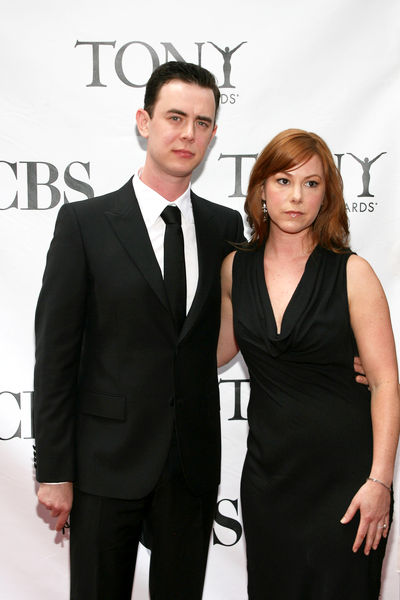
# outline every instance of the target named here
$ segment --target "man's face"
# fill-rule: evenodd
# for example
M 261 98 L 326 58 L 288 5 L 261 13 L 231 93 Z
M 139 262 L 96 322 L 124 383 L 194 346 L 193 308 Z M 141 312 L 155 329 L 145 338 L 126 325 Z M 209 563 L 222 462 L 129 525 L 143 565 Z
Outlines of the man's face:
M 165 177 L 190 178 L 193 171 L 201 162 L 209 144 L 216 132 L 216 127 L 214 123 L 216 109 L 214 96 L 212 90 L 178 80 L 173 80 L 161 87 L 151 118 L 143 108 L 137 112 L 137 122 L 139 133 L 148 140 L 145 170 L 150 170 L 153 177 Z

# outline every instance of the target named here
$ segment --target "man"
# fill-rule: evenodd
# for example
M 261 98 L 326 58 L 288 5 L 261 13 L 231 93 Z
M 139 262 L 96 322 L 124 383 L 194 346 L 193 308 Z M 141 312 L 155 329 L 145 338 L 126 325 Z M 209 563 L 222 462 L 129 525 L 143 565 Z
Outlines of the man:
M 152 534 L 150 589 L 152 599 L 193 600 L 201 598 L 220 469 L 220 431 L 216 355 L 220 308 L 219 272 L 222 259 L 231 249 L 229 242 L 243 241 L 242 217 L 237 212 L 199 198 L 190 188 L 191 173 L 201 162 L 216 131 L 215 121 L 220 95 L 213 76 L 207 70 L 192 64 L 171 61 L 156 69 L 146 87 L 144 107 L 136 112 L 138 131 L 148 141 L 144 167 L 118 191 L 96 198 L 62 206 L 49 252 L 36 314 L 35 423 L 39 499 L 57 518 L 56 529 L 63 528 L 71 509 L 71 599 L 130 599 L 138 544 L 143 524 L 148 525 Z

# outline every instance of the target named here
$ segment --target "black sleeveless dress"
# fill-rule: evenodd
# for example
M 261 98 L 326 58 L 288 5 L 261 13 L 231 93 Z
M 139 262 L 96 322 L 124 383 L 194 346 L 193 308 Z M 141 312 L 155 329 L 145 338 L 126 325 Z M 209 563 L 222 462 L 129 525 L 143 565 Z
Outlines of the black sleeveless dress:
M 235 335 L 249 371 L 251 387 L 248 415 L 249 426 L 248 447 L 242 478 L 242 505 L 244 529 L 246 541 L 250 600 L 376 600 L 379 595 L 381 567 L 385 548 L 385 540 L 366 558 L 362 548 L 354 555 L 352 548 L 359 522 L 358 513 L 347 526 L 339 523 L 352 498 L 369 475 L 372 461 L 372 430 L 370 408 L 370 394 L 367 387 L 356 383 L 352 360 L 357 351 L 350 323 L 346 284 L 346 264 L 350 254 L 338 254 L 316 247 L 307 262 L 304 273 L 288 305 L 278 334 L 265 280 L 263 262 L 264 247 L 251 251 L 238 251 L 234 259 L 232 295 Z

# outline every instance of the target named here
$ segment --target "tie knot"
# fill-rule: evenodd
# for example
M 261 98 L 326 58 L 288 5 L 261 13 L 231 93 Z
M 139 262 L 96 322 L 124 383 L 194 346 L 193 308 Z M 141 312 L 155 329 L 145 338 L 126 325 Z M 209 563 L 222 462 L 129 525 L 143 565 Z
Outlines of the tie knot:
M 172 206 L 167 206 L 162 212 L 160 216 L 167 225 L 174 224 L 182 225 L 181 224 L 181 212 L 179 208 L 175 205 L 170 205 Z

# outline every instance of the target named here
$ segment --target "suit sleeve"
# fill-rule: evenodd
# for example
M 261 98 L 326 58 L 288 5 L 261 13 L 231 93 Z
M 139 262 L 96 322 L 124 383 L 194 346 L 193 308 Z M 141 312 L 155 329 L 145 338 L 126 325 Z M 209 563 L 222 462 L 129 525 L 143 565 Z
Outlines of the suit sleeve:
M 224 244 L 223 253 L 223 258 L 235 249 L 235 244 L 239 244 L 243 242 L 247 241 L 244 235 L 243 219 L 239 212 L 235 210 L 236 211 L 230 211 L 229 229 L 229 233 L 226 235 Z
M 247 241 L 244 235 L 244 230 L 243 221 L 242 217 L 239 212 L 235 211 L 236 217 L 236 230 L 234 242 L 239 243 L 245 242 Z
M 59 212 L 56 223 L 54 236 L 49 249 L 42 287 L 38 301 L 35 320 L 36 348 L 36 359 L 34 381 L 34 422 L 36 449 L 37 480 L 46 482 L 59 481 L 73 481 L 75 477 L 74 468 L 74 453 L 75 419 L 77 380 L 85 318 L 85 310 L 87 290 L 87 268 L 80 228 L 72 205 L 64 205 Z

